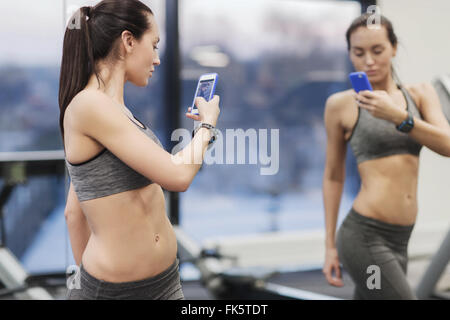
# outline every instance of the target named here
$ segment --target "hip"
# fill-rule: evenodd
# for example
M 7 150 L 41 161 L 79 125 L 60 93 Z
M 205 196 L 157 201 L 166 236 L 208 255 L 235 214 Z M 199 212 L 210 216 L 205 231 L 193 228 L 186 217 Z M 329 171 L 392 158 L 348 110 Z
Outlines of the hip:
M 168 268 L 153 276 L 145 278 L 141 280 L 115 283 L 102 280 L 94 276 L 87 271 L 82 264 L 79 271 L 79 283 L 78 287 L 71 288 L 68 293 L 68 299 L 72 300 L 115 299 L 164 300 L 179 300 L 184 299 L 179 272 L 179 263 L 178 259 L 174 259 Z
M 343 248 L 345 244 L 351 244 L 351 246 L 363 246 L 367 248 L 378 246 L 386 247 L 394 251 L 403 253 L 406 252 L 410 237 L 414 228 L 414 224 L 408 225 L 403 225 L 393 224 L 378 220 L 361 214 L 353 208 L 352 208 L 340 226 L 338 233 L 338 238 L 339 246 Z

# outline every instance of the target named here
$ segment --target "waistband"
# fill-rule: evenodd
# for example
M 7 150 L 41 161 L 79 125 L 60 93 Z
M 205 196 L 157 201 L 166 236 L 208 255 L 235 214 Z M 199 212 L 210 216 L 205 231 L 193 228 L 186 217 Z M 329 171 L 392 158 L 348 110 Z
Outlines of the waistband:
M 174 275 L 178 275 L 179 259 L 177 258 L 171 266 L 162 272 L 154 276 L 141 280 L 134 281 L 128 282 L 121 282 L 115 283 L 102 280 L 98 279 L 87 272 L 81 263 L 80 268 L 80 273 L 82 284 L 82 286 L 87 286 L 91 289 L 98 289 L 98 288 L 115 290 L 134 289 L 142 287 L 153 286 L 165 281 Z
M 347 218 L 356 222 L 370 227 L 388 232 L 398 233 L 408 235 L 406 234 L 411 234 L 414 228 L 415 224 L 409 225 L 401 225 L 393 224 L 382 221 L 369 217 L 363 215 L 358 212 L 352 207 L 347 216 Z

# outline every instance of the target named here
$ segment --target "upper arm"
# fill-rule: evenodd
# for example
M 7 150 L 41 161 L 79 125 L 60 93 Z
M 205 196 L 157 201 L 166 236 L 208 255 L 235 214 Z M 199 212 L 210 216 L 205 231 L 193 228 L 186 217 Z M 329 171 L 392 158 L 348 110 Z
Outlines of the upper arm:
M 346 144 L 343 126 L 341 121 L 342 113 L 342 99 L 335 94 L 329 97 L 327 100 L 325 108 L 324 119 L 327 137 L 326 155 L 325 174 L 324 178 L 332 180 L 344 181 L 345 175 L 345 166 Z
M 114 105 L 111 99 L 102 93 L 90 92 L 82 97 L 72 112 L 77 122 L 83 125 L 80 129 L 83 133 L 101 144 L 132 169 L 168 190 L 173 191 L 179 191 L 185 189 L 185 176 L 182 164 L 177 166 L 172 160 L 172 156 L 136 127 L 128 117 Z
M 444 130 L 450 134 L 450 126 L 443 112 L 439 97 L 436 91 L 433 86 L 429 83 L 424 83 L 417 85 L 410 87 L 411 92 L 416 98 L 420 107 L 421 115 L 422 113 L 423 120 L 439 128 Z

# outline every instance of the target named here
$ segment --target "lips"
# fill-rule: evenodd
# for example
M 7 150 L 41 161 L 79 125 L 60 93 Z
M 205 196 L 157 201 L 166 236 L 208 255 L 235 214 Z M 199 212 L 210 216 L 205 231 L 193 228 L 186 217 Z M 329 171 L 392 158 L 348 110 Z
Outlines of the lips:
M 366 74 L 369 75 L 373 75 L 377 73 L 377 71 L 375 70 L 370 70 L 366 71 Z

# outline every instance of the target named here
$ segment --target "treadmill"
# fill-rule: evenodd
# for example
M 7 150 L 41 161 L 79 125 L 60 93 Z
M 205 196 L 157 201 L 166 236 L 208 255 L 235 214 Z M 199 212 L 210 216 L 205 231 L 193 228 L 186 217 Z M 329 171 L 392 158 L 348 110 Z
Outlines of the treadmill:
M 430 263 L 418 284 L 416 291 L 416 294 L 419 299 L 431 299 L 435 298 L 442 299 L 450 299 L 450 292 L 436 292 L 436 285 L 444 272 L 450 260 L 450 229 L 438 249 L 435 253 Z M 433 85 L 438 94 L 444 114 L 449 122 L 450 124 L 450 74 L 438 76 L 433 82 Z
M 28 177 L 46 175 L 65 175 L 65 169 L 64 154 L 63 150 L 57 150 L 55 151 L 8 152 L 0 152 L 0 173 L 4 183 L 0 193 L 0 282 L 4 287 L 0 292 L 0 298 L 7 298 L 13 296 L 18 299 L 25 300 L 52 300 L 53 296 L 43 287 L 51 286 L 51 280 L 56 279 L 58 285 L 65 281 L 66 273 L 29 275 L 17 258 L 6 246 L 6 237 L 4 219 L 4 205 L 8 202 L 9 198 L 15 187 L 26 182 Z

